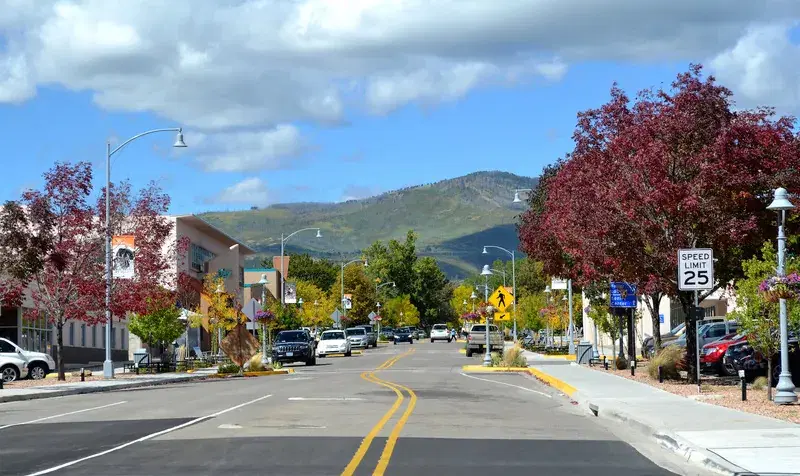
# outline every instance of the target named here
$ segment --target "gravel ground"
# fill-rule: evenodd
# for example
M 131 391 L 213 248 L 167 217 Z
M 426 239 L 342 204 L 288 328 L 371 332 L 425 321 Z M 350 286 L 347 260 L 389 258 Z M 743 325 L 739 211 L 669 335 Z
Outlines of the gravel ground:
M 602 367 L 591 367 L 597 371 L 606 372 L 647 384 L 672 393 L 707 403 L 723 406 L 733 409 L 800 424 L 800 405 L 776 405 L 767 399 L 766 389 L 754 390 L 750 384 L 747 390 L 747 401 L 741 401 L 741 386 L 735 381 L 703 382 L 699 393 L 697 385 L 684 382 L 672 381 L 667 381 L 660 383 L 648 376 L 646 367 L 642 362 L 637 362 L 636 376 L 630 376 L 630 370 L 619 371 L 615 370 L 604 371 Z
M 35 387 L 42 386 L 51 386 L 72 383 L 80 383 L 80 377 L 73 377 L 67 374 L 65 381 L 60 381 L 55 378 L 47 378 L 38 380 L 26 379 L 19 380 L 9 383 L 4 383 L 4 388 L 14 389 Z M 115 379 L 130 379 L 138 377 L 134 374 L 124 374 L 119 373 L 115 374 Z M 87 376 L 85 379 L 86 382 L 92 381 L 103 380 L 102 373 L 101 371 L 99 375 Z

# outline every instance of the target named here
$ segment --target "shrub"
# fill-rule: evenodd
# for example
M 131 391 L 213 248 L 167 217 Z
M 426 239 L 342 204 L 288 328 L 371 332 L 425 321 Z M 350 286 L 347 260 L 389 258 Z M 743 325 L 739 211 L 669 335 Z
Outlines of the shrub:
M 233 363 L 221 363 L 218 368 L 218 374 L 230 374 L 239 373 L 241 369 L 239 366 Z
M 615 360 L 615 364 L 617 369 L 619 370 L 623 370 L 627 368 L 628 366 L 628 362 L 626 358 L 622 357 L 617 357 Z
M 257 352 L 248 362 L 248 371 L 253 372 L 257 372 L 265 370 L 265 368 L 262 362 L 262 354 Z
M 514 347 L 506 350 L 502 357 L 502 361 L 501 363 L 503 367 L 527 367 L 527 360 L 524 356 L 521 349 L 518 347 Z
M 684 349 L 676 345 L 667 346 L 662 349 L 652 358 L 648 368 L 648 373 L 651 378 L 658 379 L 658 367 L 662 367 L 662 375 L 664 379 L 672 380 L 676 380 L 680 379 L 681 364 L 684 358 Z
M 753 390 L 758 390 L 758 391 L 766 389 L 768 382 L 767 377 L 763 376 L 760 376 L 755 379 L 752 385 Z

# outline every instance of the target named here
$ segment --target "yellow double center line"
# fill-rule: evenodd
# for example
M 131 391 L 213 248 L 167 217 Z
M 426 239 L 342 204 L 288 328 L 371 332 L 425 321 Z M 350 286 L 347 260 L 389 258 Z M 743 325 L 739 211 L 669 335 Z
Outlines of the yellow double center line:
M 372 475 L 383 475 L 388 465 L 400 434 L 416 405 L 417 397 L 414 391 L 405 386 L 378 378 L 374 372 L 388 369 L 402 358 L 416 352 L 413 348 L 406 352 L 390 359 L 385 362 L 375 370 L 362 373 L 360 378 L 393 390 L 397 397 L 394 403 L 367 435 L 362 442 L 352 459 L 343 471 L 342 476 L 352 476 L 368 451 L 374 439 L 387 423 L 399 409 L 405 399 L 403 390 L 409 394 L 410 400 L 406 409 L 397 422 L 389 435 L 375 469 Z

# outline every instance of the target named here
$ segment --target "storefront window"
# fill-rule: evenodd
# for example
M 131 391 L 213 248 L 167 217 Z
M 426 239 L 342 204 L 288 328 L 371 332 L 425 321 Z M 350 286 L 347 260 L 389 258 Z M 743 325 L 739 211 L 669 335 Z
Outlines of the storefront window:
M 22 319 L 21 338 L 20 347 L 29 351 L 51 353 L 51 343 L 53 334 L 52 327 L 47 320 L 43 312 L 39 318 L 34 320 Z

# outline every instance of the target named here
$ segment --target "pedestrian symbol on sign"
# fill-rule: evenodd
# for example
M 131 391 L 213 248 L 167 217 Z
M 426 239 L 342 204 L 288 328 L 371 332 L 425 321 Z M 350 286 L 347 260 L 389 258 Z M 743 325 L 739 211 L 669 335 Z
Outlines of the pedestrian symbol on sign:
M 499 306 L 497 307 L 501 307 L 503 308 L 507 307 L 505 301 L 505 295 L 501 290 L 498 294 Z

